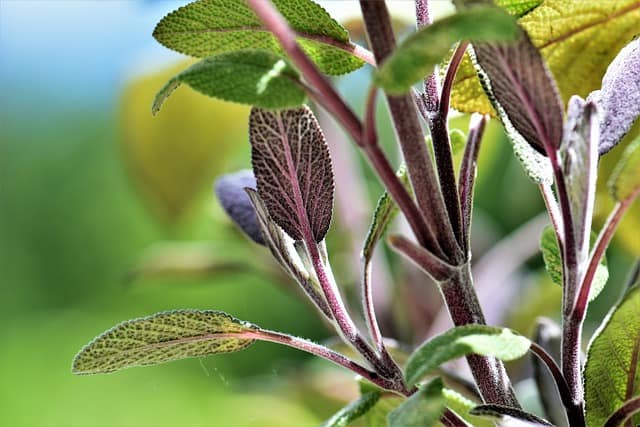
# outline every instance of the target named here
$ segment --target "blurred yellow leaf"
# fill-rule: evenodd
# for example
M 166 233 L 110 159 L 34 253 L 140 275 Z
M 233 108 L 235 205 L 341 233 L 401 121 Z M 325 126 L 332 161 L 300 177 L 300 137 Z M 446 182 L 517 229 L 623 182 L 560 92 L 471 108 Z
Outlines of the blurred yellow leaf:
M 121 137 L 122 151 L 129 173 L 137 189 L 151 212 L 165 224 L 175 224 L 183 220 L 190 208 L 204 192 L 211 189 L 214 176 L 222 172 L 231 157 L 240 150 L 245 149 L 249 107 L 212 99 L 187 88 L 176 92 L 165 104 L 162 112 L 154 117 L 151 113 L 151 105 L 156 93 L 170 78 L 190 64 L 184 64 L 133 80 L 123 90 L 121 106 Z

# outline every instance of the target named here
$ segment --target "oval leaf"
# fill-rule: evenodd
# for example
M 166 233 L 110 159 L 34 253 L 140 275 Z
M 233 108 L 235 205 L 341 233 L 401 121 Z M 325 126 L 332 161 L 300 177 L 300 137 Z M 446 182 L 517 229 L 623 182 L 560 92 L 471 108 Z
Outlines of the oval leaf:
M 600 126 L 600 134 L 599 153 L 603 154 L 609 151 L 618 144 L 629 130 L 640 114 L 640 39 L 636 39 L 624 47 L 609 66 L 603 78 L 601 89 L 590 94 L 589 99 L 595 101 L 601 109 Z
M 297 106 L 303 103 L 306 96 L 298 73 L 283 59 L 277 55 L 266 51 L 250 50 L 232 52 L 210 57 L 193 65 L 170 80 L 166 84 L 156 95 L 151 111 L 155 114 L 160 110 L 163 103 L 180 84 L 185 83 L 195 90 L 209 96 L 228 101 L 257 106 L 264 108 L 284 108 Z
M 450 50 L 453 44 L 460 40 L 491 41 L 514 40 L 518 34 L 516 20 L 506 12 L 498 8 L 481 6 L 462 11 L 454 15 L 447 17 L 421 29 L 406 39 L 381 66 L 376 76 L 377 83 L 388 92 L 394 94 L 401 94 L 406 92 L 416 83 L 432 72 L 435 66 L 440 63 Z
M 525 337 L 512 333 L 509 329 L 480 325 L 466 325 L 453 328 L 446 332 L 422 344 L 410 357 L 405 370 L 405 378 L 408 384 L 414 384 L 423 376 L 448 361 L 472 354 L 495 357 L 499 359 L 507 361 L 516 359 L 524 355 L 529 349 L 530 341 Z
M 311 110 L 307 106 L 297 109 L 272 112 L 256 108 L 252 109 L 250 116 L 249 131 L 252 150 L 252 162 L 254 173 L 257 179 L 258 192 L 274 221 L 290 236 L 296 240 L 305 240 L 312 239 L 316 242 L 323 241 L 331 222 L 334 193 L 334 178 L 329 151 L 323 134 Z
M 443 381 L 439 378 L 435 378 L 412 395 L 396 408 L 390 412 L 387 418 L 389 427 L 426 427 L 437 426 L 442 415 L 446 407 L 446 401 L 443 392 Z
M 344 427 L 365 414 L 377 403 L 381 396 L 381 391 L 372 391 L 364 394 L 359 398 L 340 410 L 324 423 L 323 422 L 322 427 Z
M 253 343 L 254 339 L 241 337 L 243 333 L 257 330 L 256 326 L 239 320 L 223 312 L 217 311 L 178 310 L 159 313 L 154 315 L 124 322 L 98 336 L 78 353 L 73 362 L 72 371 L 77 374 L 108 373 L 135 366 L 153 365 L 180 359 L 232 352 L 244 349 Z
M 640 137 L 629 144 L 612 174 L 608 184 L 610 190 L 614 198 L 620 202 L 635 197 L 640 191 Z
M 612 310 L 592 339 L 588 349 L 587 361 L 584 370 L 585 394 L 587 426 L 592 427 L 604 425 L 607 419 L 627 400 L 640 394 L 640 287 L 636 287 L 630 289 L 619 305 Z M 634 425 L 640 423 L 640 416 L 635 420 Z
M 258 223 L 254 207 L 250 199 L 245 190 L 247 188 L 255 189 L 257 185 L 253 172 L 250 170 L 242 170 L 235 173 L 224 175 L 220 177 L 215 181 L 214 188 L 215 193 L 222 206 L 225 211 L 238 227 L 249 237 L 255 242 L 264 245 L 265 241 Z
M 202 58 L 226 52 L 248 49 L 268 50 L 280 54 L 281 48 L 275 39 L 249 7 L 244 0 L 199 0 L 182 7 L 164 17 L 154 29 L 153 36 L 164 46 L 184 54 Z M 345 29 L 334 20 L 322 7 L 310 0 L 273 0 L 274 4 L 300 38 L 301 47 L 324 73 L 335 75 L 343 74 L 360 68 L 364 63 L 350 53 L 354 48 Z

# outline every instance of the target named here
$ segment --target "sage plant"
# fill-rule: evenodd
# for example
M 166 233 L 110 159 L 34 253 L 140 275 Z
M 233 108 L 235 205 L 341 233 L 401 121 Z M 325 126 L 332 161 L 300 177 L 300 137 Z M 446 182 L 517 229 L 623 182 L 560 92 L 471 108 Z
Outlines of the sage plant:
M 588 304 L 604 286 L 608 273 L 602 258 L 621 219 L 640 193 L 640 138 L 630 141 L 608 184 L 617 203 L 601 229 L 593 234 L 592 227 L 599 159 L 623 140 L 640 113 L 640 40 L 629 38 L 606 71 L 600 87 L 585 98 L 571 96 L 565 110 L 558 86 L 540 51 L 545 46 L 527 23 L 544 7 L 565 17 L 601 7 L 603 2 L 513 1 L 456 0 L 456 13 L 432 23 L 428 0 L 415 0 L 417 30 L 398 45 L 385 1 L 359 1 L 370 50 L 351 42 L 348 32 L 312 0 L 198 0 L 174 11 L 160 21 L 153 35 L 168 48 L 204 59 L 172 78 L 156 97 L 152 112 L 157 113 L 165 99 L 183 83 L 209 96 L 252 106 L 248 126 L 252 169 L 220 177 L 214 189 L 229 217 L 256 243 L 265 246 L 290 278 L 297 283 L 338 337 L 354 350 L 356 358 L 309 340 L 266 329 L 215 310 L 175 310 L 125 322 L 93 339 L 75 358 L 72 372 L 80 374 L 107 373 L 130 367 L 242 350 L 257 340 L 282 344 L 322 357 L 359 375 L 366 383 L 359 398 L 327 421 L 326 426 L 344 426 L 392 395 L 404 398 L 383 420 L 393 427 L 439 425 L 456 426 L 522 423 L 529 425 L 612 426 L 637 425 L 640 408 L 640 292 L 637 269 L 623 297 L 593 336 L 583 365 L 583 325 Z M 507 328 L 487 326 L 472 280 L 470 239 L 477 160 L 483 133 L 492 115 L 500 120 L 526 172 L 539 187 L 548 211 L 550 224 L 541 237 L 541 247 L 549 274 L 562 288 L 562 326 L 542 321 L 533 340 Z M 340 279 L 334 276 L 325 241 L 332 217 L 335 183 L 331 156 L 322 130 L 306 100 L 332 116 L 359 149 L 386 190 L 380 198 L 363 245 L 360 287 L 362 322 L 354 318 L 341 293 Z M 402 365 L 396 361 L 381 330 L 373 305 L 371 256 L 397 211 L 407 220 L 410 235 L 390 234 L 385 241 L 436 282 L 455 327 L 421 344 Z M 471 116 L 461 164 L 454 168 L 449 124 L 452 90 L 466 90 L 456 75 L 466 62 L 491 103 L 492 110 Z M 547 414 L 545 420 L 522 409 L 502 362 L 519 358 L 529 352 L 535 356 L 536 379 Z M 352 72 L 367 63 L 373 70 L 363 118 L 357 116 L 327 77 Z M 393 166 L 379 144 L 375 108 L 377 96 L 385 97 L 404 165 Z M 456 379 L 440 368 L 446 362 L 465 356 L 474 379 L 472 399 L 464 398 L 451 388 Z M 640 28 L 639 2 L 621 1 L 607 5 L 618 8 L 591 25 L 621 19 L 619 26 Z M 541 11 L 543 25 L 566 33 L 548 43 L 570 38 L 587 27 L 558 30 L 554 21 Z M 559 340 L 560 358 L 553 357 L 550 342 Z M 550 401 L 550 387 L 555 388 L 562 402 Z M 552 382 L 543 380 L 542 369 L 551 373 Z M 561 419 L 551 407 L 561 407 Z

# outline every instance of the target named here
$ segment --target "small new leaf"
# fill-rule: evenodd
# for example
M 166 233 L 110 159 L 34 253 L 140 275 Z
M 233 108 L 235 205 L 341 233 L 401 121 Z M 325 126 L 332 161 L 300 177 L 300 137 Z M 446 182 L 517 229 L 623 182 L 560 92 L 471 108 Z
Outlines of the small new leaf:
M 640 394 L 640 321 L 640 287 L 635 286 L 628 291 L 620 304 L 611 311 L 599 329 L 594 335 L 588 349 L 587 360 L 584 370 L 586 413 L 587 426 L 591 427 L 602 426 L 613 413 L 627 400 Z M 633 425 L 640 423 L 640 416 L 635 416 Z
M 524 337 L 512 333 L 509 329 L 480 325 L 466 325 L 453 328 L 446 332 L 422 344 L 410 357 L 405 370 L 405 378 L 408 384 L 413 385 L 423 376 L 448 361 L 472 354 L 495 357 L 499 359 L 507 361 L 516 359 L 524 355 L 530 347 L 530 341 Z
M 157 113 L 164 102 L 176 88 L 185 83 L 195 90 L 205 95 L 228 101 L 271 109 L 293 107 L 301 105 L 305 99 L 306 95 L 298 73 L 283 59 L 277 55 L 266 51 L 252 50 L 246 50 L 237 52 L 230 52 L 207 58 L 195 64 L 171 79 L 157 94 L 152 107 L 153 114 Z
M 323 422 L 322 427 L 344 427 L 364 415 L 377 403 L 381 396 L 381 391 L 371 391 L 364 394 L 354 401 L 340 410 L 324 423 Z
M 182 7 L 164 17 L 154 29 L 153 36 L 166 47 L 187 55 L 203 58 L 222 53 L 247 49 L 267 50 L 279 54 L 283 53 L 280 46 L 272 35 L 264 26 L 244 0 L 198 0 Z M 330 16 L 322 7 L 310 0 L 273 0 L 274 4 L 297 34 L 302 48 L 323 72 L 333 75 L 348 73 L 361 67 L 365 63 L 350 53 L 353 49 L 347 31 Z
M 629 144 L 612 174 L 608 184 L 611 193 L 616 200 L 620 202 L 627 200 L 636 196 L 640 190 L 640 137 L 639 137 Z
M 177 310 L 157 314 L 124 322 L 98 336 L 78 353 L 73 362 L 72 371 L 77 374 L 108 373 L 131 367 L 159 364 L 180 359 L 232 352 L 244 349 L 253 343 L 254 339 L 244 338 L 243 334 L 257 330 L 257 326 L 239 320 L 223 312 L 207 310 Z
M 563 108 L 555 83 L 540 54 L 525 32 L 521 28 L 517 41 L 513 43 L 474 43 L 473 47 L 475 63 L 484 79 L 485 89 L 503 109 L 511 124 L 534 149 L 541 153 L 556 149 L 560 146 L 563 130 Z
M 596 102 L 601 109 L 599 154 L 603 154 L 609 151 L 618 144 L 629 130 L 640 114 L 640 39 L 635 39 L 624 47 L 609 66 L 603 78 L 601 89 L 591 93 L 588 99 Z
M 411 86 L 433 71 L 434 67 L 441 62 L 450 50 L 453 44 L 461 40 L 486 41 L 503 41 L 514 40 L 518 34 L 518 29 L 515 19 L 500 8 L 480 6 L 447 17 L 421 29 L 406 39 L 381 66 L 376 76 L 377 83 L 390 94 L 401 94 L 407 92 Z
M 297 109 L 278 111 L 267 111 L 254 107 L 250 113 L 249 133 L 252 150 L 252 163 L 257 182 L 258 193 L 265 204 L 272 219 L 293 239 L 320 242 L 324 239 L 331 222 L 334 192 L 334 178 L 329 151 L 323 134 L 311 110 L 307 106 Z
M 446 407 L 446 401 L 443 392 L 443 381 L 439 378 L 435 378 L 421 388 L 390 413 L 387 418 L 389 427 L 426 427 L 437 426 L 442 415 Z
M 218 178 L 215 183 L 214 188 L 215 193 L 220 203 L 225 211 L 238 227 L 249 237 L 257 243 L 264 245 L 265 241 L 258 223 L 254 207 L 244 188 L 256 189 L 256 180 L 251 170 L 242 170 L 235 173 L 224 175 Z

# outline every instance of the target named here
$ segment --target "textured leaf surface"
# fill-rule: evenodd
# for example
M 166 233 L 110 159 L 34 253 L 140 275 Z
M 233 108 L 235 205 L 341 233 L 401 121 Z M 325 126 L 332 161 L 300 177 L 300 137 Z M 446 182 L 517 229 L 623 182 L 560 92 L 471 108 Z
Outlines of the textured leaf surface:
M 264 245 L 265 241 L 261 232 L 253 205 L 244 188 L 256 188 L 256 180 L 251 170 L 242 170 L 235 173 L 224 175 L 218 178 L 215 183 L 214 188 L 215 193 L 220 203 L 225 211 L 238 227 L 249 237 L 257 243 Z
M 73 372 L 79 374 L 107 373 L 130 367 L 157 364 L 190 357 L 196 357 L 237 351 L 248 347 L 255 340 L 238 337 L 243 333 L 254 331 L 258 328 L 250 323 L 240 321 L 223 312 L 215 311 L 179 310 L 160 313 L 150 316 L 124 322 L 100 335 L 85 347 L 75 358 L 73 364 Z
M 452 15 L 421 29 L 406 39 L 381 66 L 376 76 L 377 83 L 389 93 L 400 94 L 408 91 L 414 83 L 419 81 L 432 72 L 435 66 L 442 61 L 449 51 L 454 43 L 460 40 L 489 41 L 498 41 L 515 40 L 518 31 L 515 19 L 505 11 L 494 7 L 478 6 Z
M 422 344 L 410 357 L 405 370 L 405 378 L 408 384 L 414 384 L 423 376 L 446 362 L 466 355 L 475 354 L 486 356 L 492 356 L 505 361 L 517 359 L 525 354 L 529 349 L 530 341 L 524 337 L 513 334 L 509 329 L 479 325 L 467 325 L 453 328 L 446 332 Z
M 603 78 L 601 89 L 591 93 L 589 99 L 595 101 L 601 109 L 600 128 L 600 139 L 599 150 L 601 154 L 606 153 L 618 144 L 629 130 L 640 114 L 640 39 L 636 39 L 624 47 L 609 66 Z
M 533 148 L 542 153 L 549 149 L 557 149 L 561 143 L 563 128 L 563 108 L 555 84 L 546 67 L 540 54 L 527 35 L 522 30 L 516 43 L 478 43 L 473 46 L 476 62 L 488 79 L 486 88 L 503 109 L 511 124 Z
M 274 221 L 290 236 L 296 240 L 303 240 L 309 236 L 317 242 L 322 241 L 328 230 L 331 221 L 334 190 L 334 180 L 329 150 L 321 130 L 311 110 L 307 106 L 297 109 L 272 112 L 256 108 L 252 109 L 249 126 L 249 134 L 252 147 L 252 161 L 254 173 L 257 179 L 258 192 Z
M 259 19 L 248 6 L 244 0 L 199 0 L 178 9 L 163 18 L 154 29 L 153 36 L 164 46 L 184 54 L 202 58 L 226 52 L 247 49 L 258 49 L 282 53 L 280 46 L 273 36 L 267 31 Z M 351 47 L 347 31 L 340 25 L 321 7 L 310 0 L 273 0 L 275 5 L 299 36 L 299 41 L 303 49 L 323 72 L 334 75 L 343 74 L 360 68 L 364 63 L 348 52 Z
M 366 426 L 369 427 L 388 427 L 387 418 L 390 412 L 399 406 L 404 400 L 403 398 L 396 395 L 391 396 L 383 396 L 365 416 Z
M 553 226 L 546 226 L 542 233 L 540 243 L 541 250 L 546 269 L 553 282 L 559 286 L 563 286 L 562 273 L 562 261 L 559 247 Z M 589 296 L 589 302 L 597 297 L 604 288 L 609 277 L 606 258 L 604 256 L 596 269 Z M 596 237 L 595 233 L 590 233 L 590 241 L 593 242 Z
M 342 427 L 346 426 L 355 420 L 361 417 L 369 411 L 378 401 L 381 395 L 381 391 L 372 391 L 364 394 L 359 398 L 340 410 L 322 425 L 322 427 Z
M 640 189 L 640 137 L 637 138 L 628 146 L 610 178 L 609 185 L 610 190 L 614 198 L 619 201 L 622 201 L 637 193 Z
M 168 81 L 164 87 L 157 94 L 152 107 L 152 111 L 155 115 L 170 94 L 183 83 L 203 94 L 223 100 L 256 106 L 264 108 L 284 108 L 298 106 L 304 102 L 306 96 L 298 74 L 286 61 L 277 55 L 266 51 L 250 50 L 226 53 L 208 58 L 191 66 Z
M 640 395 L 640 287 L 636 286 L 629 291 L 619 305 L 613 309 L 594 336 L 589 346 L 587 360 L 584 370 L 585 392 L 587 425 L 591 427 L 602 426 L 610 415 L 627 400 L 632 397 Z M 636 416 L 634 425 L 640 423 L 640 417 Z
M 491 418 L 495 418 L 501 421 L 499 425 L 507 427 L 508 426 L 529 426 L 533 427 L 540 426 L 547 426 L 554 427 L 551 423 L 532 414 L 516 408 L 498 405 L 489 404 L 487 405 L 480 405 L 471 410 L 471 413 L 478 416 L 485 416 Z M 514 419 L 518 423 L 516 424 L 511 423 Z
M 621 49 L 637 34 L 640 23 L 640 0 L 589 1 L 546 0 L 519 20 L 522 27 L 526 30 L 535 46 L 539 48 L 550 70 L 554 76 L 563 99 L 566 103 L 573 94 L 585 97 L 592 91 L 599 88 L 607 66 Z M 452 107 L 465 112 L 493 113 L 492 106 L 484 94 L 471 62 L 467 56 L 463 62 L 456 76 L 455 84 L 452 94 Z
M 504 9 L 509 13 L 517 17 L 522 16 L 539 6 L 544 0 L 495 0 L 494 3 L 498 6 Z
M 439 420 L 445 409 L 446 401 L 443 394 L 443 381 L 439 378 L 435 378 L 421 388 L 396 408 L 390 412 L 387 418 L 389 427 L 429 427 L 438 425 Z
M 442 390 L 446 401 L 446 406 L 457 414 L 474 427 L 494 427 L 495 425 L 493 422 L 481 417 L 478 417 L 470 414 L 470 412 L 477 404 L 454 390 L 446 388 Z

